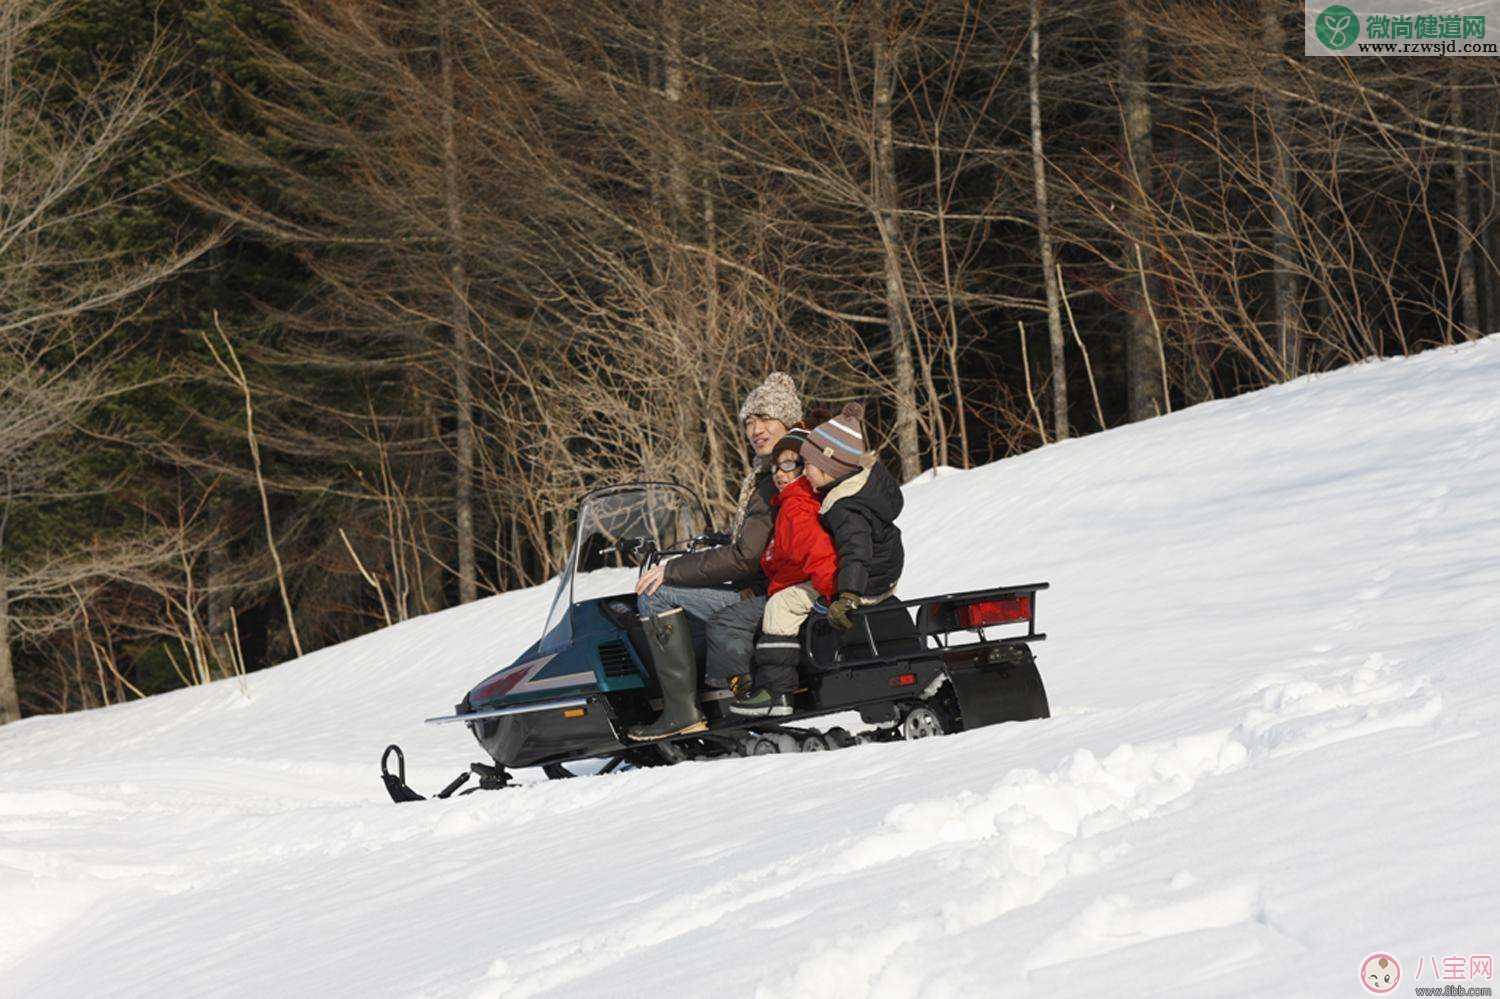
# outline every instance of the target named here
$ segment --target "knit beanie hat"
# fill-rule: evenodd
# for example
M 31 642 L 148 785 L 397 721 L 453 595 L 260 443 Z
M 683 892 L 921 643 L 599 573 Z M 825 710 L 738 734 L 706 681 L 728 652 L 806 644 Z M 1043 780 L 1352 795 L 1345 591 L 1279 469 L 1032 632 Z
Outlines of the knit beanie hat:
M 800 452 L 803 459 L 836 478 L 857 470 L 865 453 L 865 444 L 861 422 L 864 410 L 861 404 L 852 402 L 845 405 L 841 412 L 813 429 Z
M 794 427 L 773 446 L 769 456 L 773 466 L 780 458 L 783 453 L 789 451 L 798 453 L 807 440 L 809 432 L 805 427 Z
M 763 382 L 748 394 L 739 412 L 741 425 L 750 416 L 759 414 L 778 420 L 788 427 L 796 425 L 802 419 L 802 406 L 794 382 L 788 374 L 777 371 L 769 374 Z

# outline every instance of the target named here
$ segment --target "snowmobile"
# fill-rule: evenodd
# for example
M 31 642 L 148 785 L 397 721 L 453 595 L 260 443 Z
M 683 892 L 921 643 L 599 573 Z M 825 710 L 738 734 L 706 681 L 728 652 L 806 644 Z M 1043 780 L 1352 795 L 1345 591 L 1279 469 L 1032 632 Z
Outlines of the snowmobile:
M 574 541 L 539 639 L 508 666 L 487 677 L 467 692 L 451 714 L 425 719 L 430 724 L 464 724 L 493 762 L 473 764 L 435 797 L 506 787 L 515 782 L 509 768 L 541 766 L 549 778 L 577 777 L 579 763 L 598 772 L 723 757 L 837 749 L 862 742 L 931 737 L 1008 721 L 1050 717 L 1047 698 L 1030 645 L 1047 637 L 1035 630 L 1036 599 L 1045 582 L 899 600 L 893 597 L 854 612 L 856 627 L 842 633 L 814 614 L 801 634 L 803 684 L 794 696 L 792 715 L 772 719 L 742 717 L 729 712 L 730 691 L 709 688 L 699 691 L 709 730 L 641 744 L 624 738 L 628 727 L 652 721 L 663 704 L 633 586 L 639 574 L 659 561 L 728 541 L 727 535 L 707 533 L 705 507 L 693 491 L 672 482 L 643 482 L 596 489 L 583 498 Z M 404 754 L 393 744 L 381 757 L 382 778 L 394 802 L 424 799 L 406 784 Z M 843 727 L 822 730 L 809 722 L 853 711 L 872 729 L 856 737 Z M 459 791 L 474 776 L 478 785 Z

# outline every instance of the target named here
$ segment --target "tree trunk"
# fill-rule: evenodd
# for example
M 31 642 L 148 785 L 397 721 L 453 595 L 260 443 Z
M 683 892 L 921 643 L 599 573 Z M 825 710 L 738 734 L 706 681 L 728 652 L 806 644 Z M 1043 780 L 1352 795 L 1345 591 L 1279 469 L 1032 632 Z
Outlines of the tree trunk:
M 229 644 L 231 595 L 225 581 L 234 566 L 227 539 L 235 533 L 230 526 L 234 505 L 226 495 L 227 484 L 222 482 L 213 491 L 208 503 L 208 522 L 216 540 L 208 547 L 204 558 L 208 641 L 215 678 L 223 678 L 232 674 L 233 668 L 227 655 Z M 225 282 L 227 257 L 225 244 L 217 244 L 208 251 L 209 300 L 214 308 L 224 308 L 227 301 Z M 213 59 L 207 69 L 212 75 L 208 88 L 208 113 L 219 126 L 228 124 L 221 61 Z
M 1166 404 L 1161 366 L 1161 346 L 1150 311 L 1152 253 L 1144 237 L 1150 217 L 1153 187 L 1151 160 L 1152 126 L 1147 84 L 1149 65 L 1149 42 L 1147 25 L 1133 0 L 1121 0 L 1122 25 L 1120 51 L 1123 128 L 1129 174 L 1126 181 L 1127 225 L 1124 270 L 1129 276 L 1123 299 L 1127 303 L 1126 376 L 1129 420 L 1146 419 L 1164 412 Z
M 1470 208 L 1470 180 L 1466 153 L 1462 145 L 1456 142 L 1451 147 L 1454 176 L 1455 206 L 1458 241 L 1458 272 L 1463 332 L 1465 339 L 1473 341 L 1479 334 L 1481 323 L 1472 234 L 1472 214 Z M 1453 122 L 1459 126 L 1465 125 L 1463 98 L 1460 80 L 1454 79 L 1450 85 Z
M 678 0 L 664 0 L 661 4 L 663 73 L 665 177 L 670 212 L 669 227 L 677 239 L 686 243 L 693 238 L 694 223 L 686 116 L 683 112 L 687 83 L 684 49 L 682 13 Z M 692 278 L 696 270 L 683 258 L 669 269 L 670 293 L 667 300 L 674 329 L 669 333 L 676 342 L 675 349 L 684 355 L 684 366 L 706 371 L 708 364 L 709 325 L 713 321 L 699 304 L 701 289 Z M 706 423 L 708 386 L 700 382 L 678 392 L 669 414 L 677 420 L 673 445 L 660 458 L 664 463 L 661 474 L 669 478 L 671 468 L 701 463 L 705 443 L 700 436 Z M 705 203 L 704 221 L 706 225 L 712 208 L 711 200 Z
M 1497 290 L 1494 279 L 1494 270 L 1489 261 L 1495 251 L 1494 229 L 1489 212 L 1494 209 L 1486 209 L 1482 203 L 1475 208 L 1478 218 L 1475 231 L 1476 259 L 1475 263 L 1476 277 L 1480 299 L 1480 333 L 1485 335 L 1496 330 Z M 1483 180 L 1480 186 L 1481 192 L 1492 182 L 1492 169 L 1476 166 L 1476 172 L 1482 171 Z
M 1484 167 L 1488 197 L 1477 237 L 1485 252 L 1481 270 L 1485 292 L 1484 332 L 1492 333 L 1500 329 L 1500 271 L 1496 268 L 1500 257 L 1500 228 L 1495 225 L 1500 204 L 1497 200 L 1496 184 L 1500 177 L 1493 140 L 1487 140 L 1490 150 Z M 1500 125 L 1500 108 L 1491 102 L 1489 128 L 1492 134 Z
M 3 574 L 0 574 L 0 725 L 20 719 L 20 711 L 18 690 L 14 675 L 9 640 L 8 595 L 7 583 Z
M 1069 437 L 1068 402 L 1065 348 L 1060 311 L 1060 299 L 1050 230 L 1041 126 L 1039 89 L 1039 59 L 1040 45 L 1039 0 L 1030 0 L 1030 29 L 1029 94 L 1032 154 L 1038 236 L 1046 297 L 1052 368 L 1054 440 L 1060 441 Z
M 463 256 L 463 239 L 458 157 L 455 122 L 455 93 L 451 30 L 448 11 L 440 9 L 440 65 L 443 105 L 444 196 L 449 257 L 450 301 L 450 322 L 453 340 L 453 368 L 456 446 L 456 476 L 455 507 L 460 603 L 472 602 L 477 596 L 473 504 L 475 441 L 471 379 L 471 345 L 472 335 L 467 298 L 467 280 Z
M 676 0 L 666 0 L 662 5 L 663 27 L 663 95 L 667 103 L 667 126 L 665 140 L 667 158 L 667 186 L 672 215 L 671 224 L 680 237 L 686 238 L 688 224 L 692 216 L 684 124 L 681 108 L 686 82 L 684 67 L 681 14 Z
M 722 396 L 722 387 L 716 384 L 704 384 L 703 389 L 704 396 L 702 433 L 706 444 L 708 459 L 706 482 L 707 498 L 712 510 L 726 510 L 738 496 L 729 496 L 728 482 L 733 478 L 727 465 L 724 447 L 720 437 L 721 423 L 716 403 Z M 704 185 L 702 219 L 705 243 L 709 250 L 705 258 L 704 280 L 705 284 L 704 342 L 716 350 L 721 341 L 719 322 L 720 298 L 717 260 L 718 246 L 718 232 L 714 189 L 709 185 Z
M 1497 270 L 1496 261 L 1500 261 L 1500 227 L 1495 224 L 1496 207 L 1492 205 L 1488 213 L 1480 236 L 1481 242 L 1486 252 L 1481 268 L 1484 278 L 1485 297 L 1484 332 L 1488 334 L 1500 331 L 1500 270 Z M 1496 183 L 1497 172 L 1493 164 L 1489 171 L 1491 186 Z
M 873 59 L 873 100 L 874 154 L 871 158 L 872 187 L 881 238 L 885 277 L 886 305 L 896 387 L 896 435 L 903 481 L 909 481 L 922 472 L 917 423 L 916 376 L 909 337 L 916 331 L 909 330 L 900 249 L 902 245 L 895 171 L 891 100 L 896 58 L 887 42 L 883 2 L 873 0 L 868 4 L 869 30 Z
M 1296 193 L 1288 142 L 1291 134 L 1289 109 L 1286 98 L 1275 92 L 1267 94 L 1267 106 L 1270 137 L 1273 214 L 1272 245 L 1275 325 L 1282 379 L 1296 378 L 1303 370 L 1303 349 L 1299 283 L 1294 266 L 1298 250 L 1293 233 Z M 1263 45 L 1273 60 L 1285 49 L 1280 0 L 1262 0 Z M 1270 75 L 1274 81 L 1282 77 L 1279 65 L 1273 64 Z

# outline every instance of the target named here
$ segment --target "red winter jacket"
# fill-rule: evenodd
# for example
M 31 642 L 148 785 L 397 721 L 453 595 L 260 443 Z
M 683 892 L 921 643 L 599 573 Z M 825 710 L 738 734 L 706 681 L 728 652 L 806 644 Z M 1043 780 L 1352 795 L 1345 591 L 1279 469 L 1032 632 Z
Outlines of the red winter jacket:
M 831 537 L 821 524 L 819 517 L 820 501 L 807 479 L 799 478 L 771 498 L 776 514 L 773 534 L 760 559 L 760 565 L 768 581 L 768 596 L 798 583 L 809 582 L 825 597 L 833 598 L 837 559 Z

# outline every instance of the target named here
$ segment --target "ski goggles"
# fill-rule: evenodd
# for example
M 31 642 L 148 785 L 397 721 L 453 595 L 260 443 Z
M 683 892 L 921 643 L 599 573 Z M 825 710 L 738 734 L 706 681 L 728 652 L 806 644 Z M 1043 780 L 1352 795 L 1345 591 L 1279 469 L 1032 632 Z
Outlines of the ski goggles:
M 774 468 L 780 471 L 789 473 L 801 470 L 805 463 L 800 459 L 787 459 L 775 463 Z

